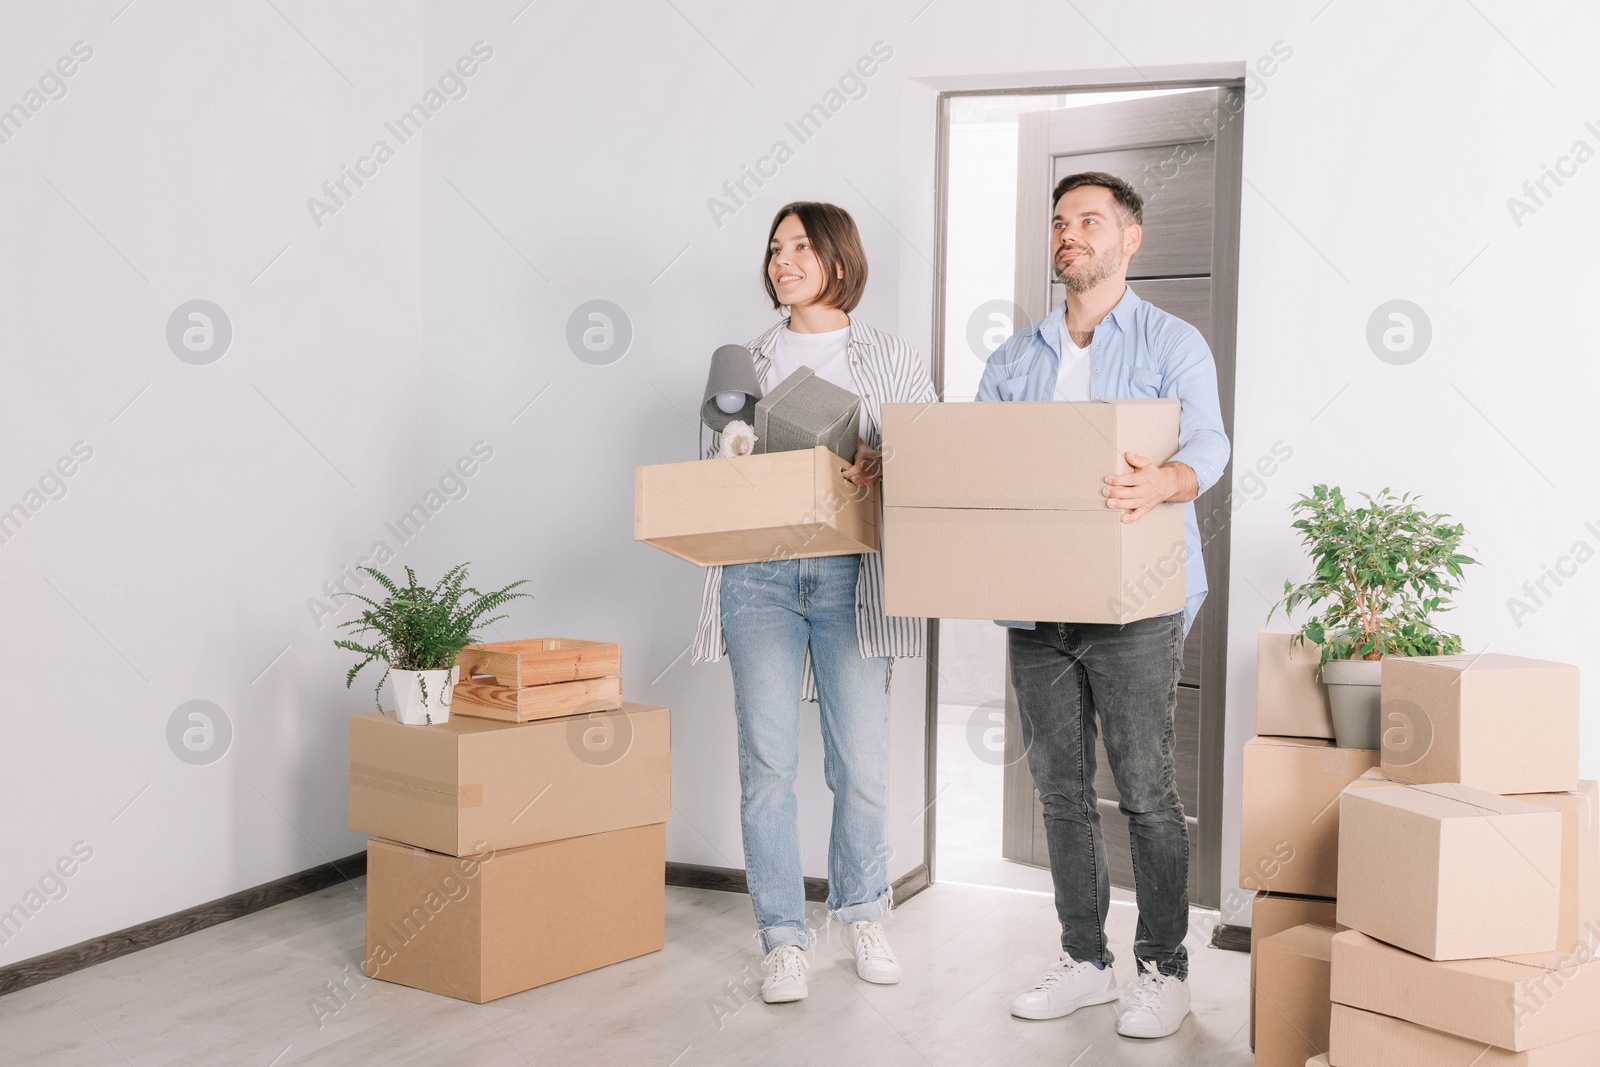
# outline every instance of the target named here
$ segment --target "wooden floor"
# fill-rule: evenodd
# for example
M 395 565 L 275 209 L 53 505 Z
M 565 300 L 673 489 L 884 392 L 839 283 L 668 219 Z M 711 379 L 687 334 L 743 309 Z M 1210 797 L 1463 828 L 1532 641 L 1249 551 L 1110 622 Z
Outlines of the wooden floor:
M 873 987 L 858 981 L 837 931 L 814 952 L 809 1001 L 772 1007 L 734 991 L 759 963 L 748 897 L 672 887 L 667 895 L 667 942 L 664 951 L 479 1006 L 361 977 L 364 886 L 359 880 L 0 998 L 0 1061 L 32 1067 L 351 1065 L 489 1067 L 535 1064 L 688 1067 L 695 1065 L 979 1065 L 1074 1067 L 1115 1064 L 1212 1066 L 1252 1064 L 1246 1040 L 1248 956 L 1204 947 L 1214 913 L 1196 912 L 1190 940 L 1194 1013 L 1172 1039 L 1141 1043 L 1116 1036 L 1114 1004 L 1085 1009 L 1064 1020 L 1031 1023 L 1009 1017 L 1009 1002 L 1051 962 L 1058 929 L 1048 897 L 1029 893 L 939 884 L 906 902 L 890 916 L 887 928 L 907 975 L 897 987 Z M 1133 908 L 1120 903 L 1112 908 L 1111 935 L 1121 981 L 1132 976 Z

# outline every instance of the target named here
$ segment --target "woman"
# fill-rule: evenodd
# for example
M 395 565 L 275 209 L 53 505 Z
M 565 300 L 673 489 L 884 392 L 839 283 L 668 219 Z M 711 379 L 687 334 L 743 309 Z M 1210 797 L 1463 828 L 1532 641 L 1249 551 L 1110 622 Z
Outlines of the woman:
M 741 778 L 741 817 L 748 884 L 764 953 L 763 1000 L 775 1003 L 804 999 L 811 933 L 807 927 L 794 786 L 798 768 L 799 700 L 816 698 L 820 704 L 825 779 L 834 797 L 829 856 L 827 907 L 834 918 L 849 924 L 858 977 L 878 985 L 899 982 L 900 969 L 880 922 L 893 903 L 886 875 L 887 689 L 892 657 L 922 655 L 923 620 L 884 616 L 882 559 L 872 553 L 710 567 L 694 651 L 695 663 L 729 656 L 734 680 Z M 768 391 L 801 366 L 861 397 L 862 438 L 854 464 L 842 472 L 853 485 L 869 486 L 879 478 L 882 402 L 934 402 L 936 393 L 921 361 L 908 343 L 850 318 L 864 290 L 868 267 L 855 222 L 845 210 L 826 203 L 794 202 L 780 209 L 773 220 L 763 272 L 767 295 L 788 317 L 749 343 L 762 389 Z

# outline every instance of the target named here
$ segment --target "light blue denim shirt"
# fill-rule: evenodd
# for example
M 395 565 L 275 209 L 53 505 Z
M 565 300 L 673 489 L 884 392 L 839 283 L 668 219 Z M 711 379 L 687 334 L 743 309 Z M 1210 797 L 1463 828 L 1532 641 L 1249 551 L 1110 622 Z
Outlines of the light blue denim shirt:
M 1195 327 L 1141 299 L 1129 286 L 1121 299 L 1095 330 L 1090 357 L 1091 399 L 1176 398 L 1181 402 L 1179 450 L 1170 460 L 1185 463 L 1195 471 L 1202 494 L 1220 478 L 1231 452 L 1220 410 L 1215 365 L 1207 343 Z M 978 401 L 1053 401 L 1061 357 L 1061 338 L 1066 306 L 1063 302 L 1042 320 L 1009 338 L 989 357 L 976 397 Z M 1187 502 L 1186 508 L 1184 633 L 1188 633 L 1208 589 L 1194 502 Z M 1000 624 L 1032 629 L 1033 623 L 1004 622 Z

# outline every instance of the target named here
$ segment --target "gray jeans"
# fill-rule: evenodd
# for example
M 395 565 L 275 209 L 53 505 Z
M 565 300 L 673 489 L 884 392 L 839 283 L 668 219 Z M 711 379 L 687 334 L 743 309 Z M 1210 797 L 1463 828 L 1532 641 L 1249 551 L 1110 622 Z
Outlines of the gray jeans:
M 1029 767 L 1041 799 L 1063 949 L 1077 960 L 1113 962 L 1104 932 L 1109 906 L 1109 875 L 1095 788 L 1097 730 L 1103 739 L 1130 832 L 1138 914 L 1135 959 L 1152 962 L 1165 974 L 1187 977 L 1188 841 L 1184 812 L 1176 786 L 1174 717 L 1183 646 L 1182 613 L 1123 624 L 1039 623 L 1034 630 L 1009 628 L 1010 671 L 1020 710 Z

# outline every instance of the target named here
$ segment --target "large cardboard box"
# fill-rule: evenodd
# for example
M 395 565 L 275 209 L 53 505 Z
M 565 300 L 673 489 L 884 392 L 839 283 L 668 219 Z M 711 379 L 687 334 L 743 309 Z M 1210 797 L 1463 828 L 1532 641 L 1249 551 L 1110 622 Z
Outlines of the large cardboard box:
M 1251 916 L 1250 1028 L 1250 1047 L 1255 1048 L 1258 975 L 1260 947 L 1263 941 L 1277 934 L 1303 924 L 1314 923 L 1344 929 L 1336 926 L 1336 903 L 1332 900 L 1275 893 L 1257 892 L 1253 900 Z
M 1376 786 L 1347 790 L 1341 798 L 1337 914 L 1339 923 L 1433 960 L 1460 959 L 1555 951 L 1561 870 L 1562 816 L 1553 810 L 1456 784 Z
M 1123 454 L 1130 451 L 1164 462 L 1176 453 L 1180 405 L 1176 400 L 1139 399 L 1089 402 L 883 404 L 885 611 L 895 616 L 1123 623 L 1178 610 L 1185 603 L 1184 505 L 1163 503 L 1132 524 L 1106 505 L 1103 477 L 1130 471 Z
M 665 825 L 659 823 L 458 858 L 381 840 L 368 842 L 366 975 L 477 1004 L 663 948 L 664 937 Z
M 1578 781 L 1579 716 L 1578 671 L 1576 666 L 1495 653 L 1475 655 L 1384 658 L 1382 670 L 1383 768 L 1394 778 L 1415 783 L 1456 782 L 1499 794 L 1569 791 Z
M 1396 1018 L 1335 1003 L 1332 1009 L 1329 1060 L 1331 1067 L 1591 1067 L 1600 1062 L 1600 1031 L 1526 1051 L 1512 1051 L 1428 1028 Z
M 450 855 L 500 849 L 666 821 L 670 815 L 670 710 L 628 703 L 620 711 L 519 724 L 453 716 L 448 722 L 429 726 L 401 725 L 389 711 L 352 716 L 349 735 L 350 778 L 349 821 L 352 830 Z
M 1338 1003 L 1377 1012 L 1504 1049 L 1520 1051 L 1556 1043 L 1600 1029 L 1600 961 L 1587 952 L 1552 953 L 1454 961 L 1432 961 L 1354 931 L 1344 931 L 1333 937 L 1331 998 Z
M 1320 656 L 1319 647 L 1309 642 L 1295 646 L 1291 632 L 1263 631 L 1258 634 L 1256 680 L 1256 735 L 1334 739 L 1335 737 L 1326 685 L 1317 678 L 1316 671 Z
M 1331 925 L 1303 924 L 1266 938 L 1260 945 L 1259 980 L 1256 991 L 1255 1067 L 1299 1067 L 1309 1058 L 1328 1050 L 1331 1003 L 1329 998 L 1331 947 L 1335 931 Z
M 807 451 L 790 451 L 635 468 L 635 538 L 697 565 L 707 566 L 875 552 L 879 548 L 879 507 L 878 486 L 854 486 L 839 475 L 850 464 L 821 446 Z
M 1596 826 L 1600 815 L 1600 784 L 1585 779 L 1572 792 L 1516 795 L 1516 799 L 1557 810 L 1562 815 L 1562 851 L 1557 946 L 1560 952 L 1572 952 L 1582 947 L 1594 948 L 1597 943 L 1595 931 L 1600 924 L 1600 829 Z
M 1339 866 L 1339 795 L 1351 782 L 1378 763 L 1377 750 L 1338 748 L 1324 740 L 1258 737 L 1246 743 L 1243 756 L 1240 885 L 1247 889 L 1330 898 L 1336 896 Z

